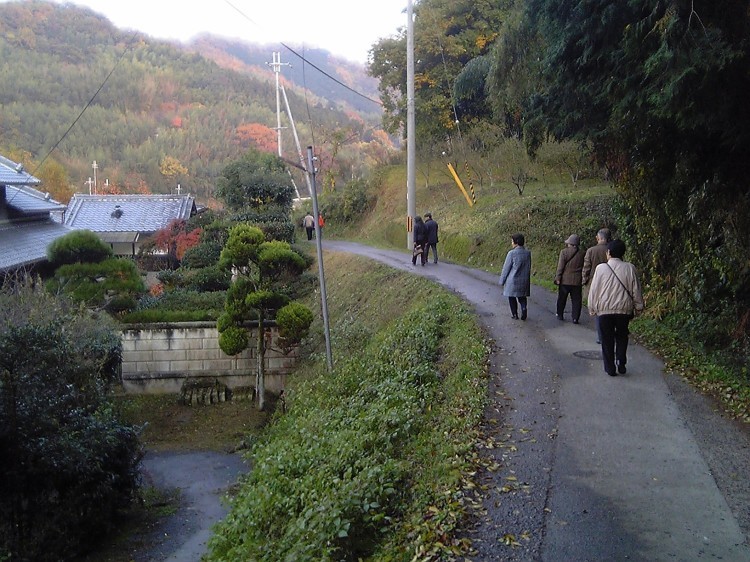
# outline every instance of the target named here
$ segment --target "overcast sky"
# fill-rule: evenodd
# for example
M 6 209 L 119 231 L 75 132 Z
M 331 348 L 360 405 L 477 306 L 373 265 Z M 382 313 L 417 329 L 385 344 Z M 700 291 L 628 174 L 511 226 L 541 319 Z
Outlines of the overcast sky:
M 187 40 L 204 31 L 230 38 L 238 38 L 254 43 L 285 43 L 308 48 L 321 47 L 349 60 L 364 63 L 369 49 L 378 39 L 396 34 L 398 28 L 406 26 L 406 0 L 318 0 L 314 2 L 298 0 L 54 0 L 60 3 L 69 3 L 86 6 L 106 17 L 116 26 L 125 30 L 137 30 L 157 38 Z

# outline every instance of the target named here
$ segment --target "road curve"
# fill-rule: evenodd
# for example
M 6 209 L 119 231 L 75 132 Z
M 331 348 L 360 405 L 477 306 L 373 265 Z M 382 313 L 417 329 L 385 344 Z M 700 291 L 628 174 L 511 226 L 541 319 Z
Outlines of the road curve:
M 679 377 L 664 371 L 664 364 L 642 347 L 631 342 L 627 375 L 609 378 L 604 372 L 592 322 L 585 312 L 580 325 L 558 321 L 554 314 L 555 294 L 533 286 L 527 322 L 512 320 L 495 274 L 447 263 L 412 266 L 410 254 L 367 247 L 356 243 L 324 240 L 324 254 L 334 251 L 354 253 L 428 278 L 461 295 L 472 306 L 495 344 L 485 426 L 488 445 L 485 454 L 500 467 L 484 474 L 483 514 L 467 532 L 476 549 L 471 561 L 512 560 L 573 561 L 637 560 L 662 561 L 714 560 L 749 561 L 748 533 L 750 529 L 750 437 L 747 426 L 725 419 L 711 401 L 698 394 Z M 335 291 L 328 290 L 328 299 L 336 299 Z

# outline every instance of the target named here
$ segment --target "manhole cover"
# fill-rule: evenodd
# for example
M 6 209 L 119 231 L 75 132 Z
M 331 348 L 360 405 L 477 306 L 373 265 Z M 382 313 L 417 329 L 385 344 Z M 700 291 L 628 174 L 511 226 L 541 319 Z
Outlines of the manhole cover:
M 603 358 L 600 350 L 584 350 L 582 351 L 577 351 L 573 353 L 574 356 L 585 359 L 594 359 L 594 360 Z

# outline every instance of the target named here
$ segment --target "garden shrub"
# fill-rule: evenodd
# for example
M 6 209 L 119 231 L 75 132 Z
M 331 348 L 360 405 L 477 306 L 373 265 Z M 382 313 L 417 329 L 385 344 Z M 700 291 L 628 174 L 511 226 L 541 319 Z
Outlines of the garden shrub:
M 109 245 L 104 242 L 93 232 L 86 230 L 77 230 L 63 236 L 52 242 L 47 250 L 47 257 L 53 267 L 57 267 L 68 264 L 83 263 L 94 263 L 103 261 L 112 257 L 113 252 Z
M 117 299 L 114 307 L 126 305 L 130 306 L 135 305 L 135 299 L 146 291 L 144 284 L 134 263 L 126 259 L 113 258 L 97 263 L 79 263 L 64 265 L 57 269 L 53 278 L 47 282 L 46 287 L 51 293 L 62 293 L 70 295 L 76 301 L 83 302 L 90 307 L 98 307 L 107 306 Z
M 141 451 L 136 430 L 118 420 L 108 399 L 110 385 L 117 377 L 120 353 L 120 340 L 107 316 L 92 316 L 62 299 L 53 297 L 29 286 L 0 291 L 0 456 L 3 460 L 3 477 L 0 481 L 0 558 L 14 560 L 55 561 L 72 559 L 87 547 L 91 538 L 111 531 L 115 526 L 119 512 L 128 507 L 136 495 Z

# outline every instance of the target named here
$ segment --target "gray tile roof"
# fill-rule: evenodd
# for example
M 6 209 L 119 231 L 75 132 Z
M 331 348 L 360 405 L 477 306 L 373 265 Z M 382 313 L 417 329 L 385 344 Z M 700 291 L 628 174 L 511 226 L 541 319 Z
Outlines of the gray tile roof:
M 8 206 L 12 207 L 25 214 L 31 214 L 40 213 L 47 214 L 51 212 L 62 211 L 66 208 L 64 205 L 50 198 L 49 195 L 27 186 L 6 186 L 6 199 Z
M 96 232 L 135 232 L 150 233 L 164 228 L 174 219 L 187 219 L 195 213 L 195 201 L 191 195 L 95 195 L 75 194 L 69 204 L 64 223 L 68 226 L 77 229 L 86 229 Z
M 24 170 L 22 165 L 0 155 L 0 185 L 5 185 L 9 186 L 14 185 L 36 185 L 42 182 L 41 181 Z
M 47 221 L 31 221 L 23 223 L 10 223 L 0 224 L 0 273 L 29 265 L 46 259 L 46 250 L 49 244 L 58 238 L 69 233 L 71 229 L 48 219 Z

